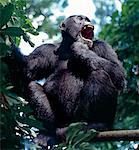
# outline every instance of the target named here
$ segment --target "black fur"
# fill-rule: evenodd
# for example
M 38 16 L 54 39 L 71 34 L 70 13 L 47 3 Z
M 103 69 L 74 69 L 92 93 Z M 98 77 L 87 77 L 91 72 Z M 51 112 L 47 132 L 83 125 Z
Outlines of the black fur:
M 93 46 L 89 47 L 78 35 L 83 26 L 85 21 L 90 21 L 84 16 L 75 16 L 70 17 L 64 21 L 65 26 L 62 29 L 62 33 L 63 39 L 61 43 L 57 44 L 46 44 L 39 47 L 32 53 L 26 58 L 26 64 L 24 69 L 25 71 L 26 77 L 30 82 L 28 86 L 28 100 L 35 113 L 37 118 L 41 119 L 46 127 L 53 126 L 53 129 L 64 127 L 68 125 L 73 122 L 85 121 L 89 123 L 89 128 L 91 127 L 100 130 L 111 129 L 113 123 L 116 110 L 118 90 L 121 90 L 124 86 L 124 71 L 122 66 L 118 59 L 116 54 L 112 48 L 108 44 L 103 41 L 97 40 L 93 42 Z M 45 84 L 42 86 L 38 85 L 34 80 L 38 80 L 44 77 L 47 78 Z

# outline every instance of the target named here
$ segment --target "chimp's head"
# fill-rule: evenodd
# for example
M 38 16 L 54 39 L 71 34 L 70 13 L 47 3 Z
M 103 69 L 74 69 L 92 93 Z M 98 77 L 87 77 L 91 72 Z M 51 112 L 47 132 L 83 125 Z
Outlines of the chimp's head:
M 62 35 L 63 39 L 60 46 L 55 53 L 57 55 L 58 55 L 60 60 L 65 60 L 69 59 L 72 55 L 70 48 L 70 47 L 74 42 L 79 41 L 83 43 L 88 45 L 89 48 L 91 48 L 93 44 L 93 40 L 92 40 L 94 36 L 94 27 L 91 23 L 91 22 L 86 16 L 78 15 L 74 15 L 69 17 L 64 21 L 60 24 L 60 28 Z
M 91 22 L 86 16 L 80 15 L 74 15 L 69 17 L 64 21 L 60 24 L 60 28 L 62 33 L 63 38 L 66 38 L 67 36 L 67 34 L 73 38 L 74 40 L 75 41 L 82 40 L 86 43 L 91 43 L 94 36 L 94 27 L 91 23 Z

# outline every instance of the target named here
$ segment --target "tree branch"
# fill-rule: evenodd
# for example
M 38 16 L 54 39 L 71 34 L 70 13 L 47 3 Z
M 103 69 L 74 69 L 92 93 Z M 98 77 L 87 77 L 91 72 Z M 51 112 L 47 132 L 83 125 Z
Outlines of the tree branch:
M 139 129 L 137 130 L 123 130 L 107 131 L 103 131 L 98 133 L 90 142 L 95 142 L 110 141 L 139 141 Z M 35 143 L 45 146 L 47 145 L 48 140 L 50 140 L 50 137 L 48 136 L 42 135 L 44 134 L 39 134 L 34 140 Z M 65 142 L 66 142 L 66 133 L 68 128 L 66 126 L 65 128 L 57 129 L 57 134 L 62 141 Z
M 121 141 L 119 140 L 128 141 L 139 141 L 139 130 L 119 130 L 115 131 L 107 131 L 99 132 L 99 134 L 91 141 Z
M 137 130 L 123 130 L 107 131 L 103 131 L 98 133 L 98 135 L 91 140 L 92 142 L 97 141 L 122 141 L 120 140 L 127 141 L 139 141 L 139 129 Z M 57 136 L 58 134 L 61 138 L 64 137 L 63 140 L 66 137 L 66 135 L 65 137 L 68 128 L 61 128 L 60 130 L 60 127 L 57 131 Z

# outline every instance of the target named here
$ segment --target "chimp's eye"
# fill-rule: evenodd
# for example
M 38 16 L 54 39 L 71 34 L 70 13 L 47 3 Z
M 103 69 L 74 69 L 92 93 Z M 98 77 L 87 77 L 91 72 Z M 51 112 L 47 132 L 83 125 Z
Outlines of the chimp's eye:
M 84 18 L 87 20 L 85 21 L 91 22 L 89 18 L 88 17 Z
M 81 20 L 84 18 L 80 16 L 79 17 L 78 15 L 78 19 Z
M 61 26 L 62 27 L 63 27 L 64 29 L 65 25 L 62 21 Z

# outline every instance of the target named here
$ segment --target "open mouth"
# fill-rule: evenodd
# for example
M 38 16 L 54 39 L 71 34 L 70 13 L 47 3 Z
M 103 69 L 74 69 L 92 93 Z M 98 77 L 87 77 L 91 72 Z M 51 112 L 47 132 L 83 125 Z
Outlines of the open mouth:
M 81 33 L 81 37 L 85 40 L 90 41 L 92 41 L 94 34 L 94 26 L 92 25 L 85 25 L 82 29 L 80 33 Z

